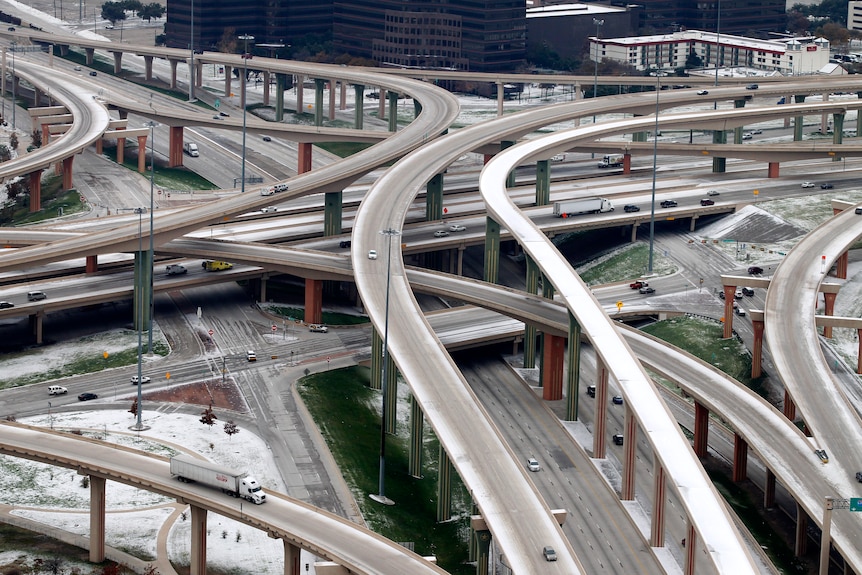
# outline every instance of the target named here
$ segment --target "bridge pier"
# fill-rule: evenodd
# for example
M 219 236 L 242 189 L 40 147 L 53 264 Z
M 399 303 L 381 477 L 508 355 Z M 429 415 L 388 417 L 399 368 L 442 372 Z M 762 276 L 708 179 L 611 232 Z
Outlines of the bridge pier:
M 760 312 L 760 319 L 752 318 L 752 323 L 754 335 L 752 354 L 752 364 L 751 377 L 756 378 L 760 377 L 762 373 L 762 355 L 763 339 L 765 324 L 762 316 L 762 312 Z
M 579 397 L 580 361 L 580 350 L 581 328 L 575 316 L 569 310 L 569 325 L 567 355 L 568 365 L 566 395 L 566 421 L 578 421 Z
M 73 155 L 62 160 L 62 188 L 64 192 L 70 190 L 74 187 L 73 180 L 73 165 L 75 156 Z
M 535 202 L 537 206 L 549 205 L 550 193 L 550 164 L 549 160 L 539 160 L 536 164 L 536 175 Z
M 637 422 L 633 413 L 628 404 L 625 405 L 625 420 L 623 438 L 622 482 L 621 486 L 620 499 L 630 501 L 635 499 L 636 470 L 636 458 Z
M 767 468 L 766 471 L 766 475 L 764 487 L 764 508 L 771 509 L 775 506 L 776 477 L 772 471 Z
M 31 213 L 39 211 L 41 208 L 41 177 L 42 171 L 40 169 L 29 173 L 29 187 L 30 191 L 29 210 Z
M 726 158 L 717 157 L 713 157 L 713 167 L 712 169 L 713 173 L 722 173 L 726 172 Z M 713 133 L 713 144 L 727 144 L 727 134 L 722 130 L 715 130 Z
M 323 280 L 319 280 L 306 278 L 305 283 L 305 314 L 304 318 L 306 323 L 322 323 L 322 296 Z
M 451 519 L 451 481 L 452 463 L 441 442 L 438 451 L 439 455 L 438 468 L 437 501 L 436 518 L 437 522 L 443 522 Z
M 847 279 L 848 266 L 848 262 L 849 252 L 845 250 L 836 260 L 836 277 L 843 279 Z
M 780 169 L 780 162 L 768 162 L 768 166 L 767 175 L 768 178 L 778 178 Z
M 665 471 L 658 458 L 654 458 L 653 510 L 651 518 L 650 539 L 650 546 L 655 547 L 665 547 L 665 516 L 666 494 L 666 480 Z
M 490 549 L 492 536 L 490 531 L 484 528 L 478 530 L 474 525 L 474 536 L 476 544 L 476 575 L 489 575 Z M 478 515 L 473 517 L 484 526 L 484 520 Z
M 337 192 L 326 192 L 324 198 L 324 236 L 330 236 L 342 234 L 343 203 L 343 192 L 339 191 Z
M 627 152 L 623 156 L 623 175 L 629 175 L 631 172 L 631 154 Z
M 102 563 L 105 559 L 105 519 L 106 505 L 105 501 L 106 479 L 103 477 L 93 475 L 89 475 L 90 503 L 90 514 L 89 561 L 92 563 Z
M 743 437 L 738 434 L 734 434 L 734 448 L 733 457 L 732 480 L 735 482 L 741 482 L 747 478 L 748 444 Z
M 809 518 L 803 507 L 797 502 L 796 507 L 797 517 L 795 535 L 794 555 L 798 558 L 804 556 L 807 551 L 807 527 Z
M 354 129 L 359 130 L 363 129 L 363 120 L 364 116 L 363 114 L 364 92 L 365 86 L 361 84 L 353 84 L 355 101 L 354 118 Z
M 43 325 L 44 311 L 41 310 L 28 316 L 31 332 L 34 337 L 34 340 L 37 345 L 41 345 L 43 342 Z
M 545 333 L 543 336 L 543 358 L 542 362 L 543 372 L 543 399 L 547 401 L 559 400 L 563 398 L 562 389 L 565 347 L 565 338 L 558 336 Z
M 536 354 L 537 328 L 533 324 L 525 323 L 524 334 L 523 368 L 531 369 L 536 367 Z M 538 289 L 539 269 L 535 262 L 529 255 L 525 255 L 526 271 L 526 291 L 531 294 L 536 294 Z
M 791 423 L 795 421 L 796 413 L 795 403 L 787 390 L 785 390 L 784 395 L 783 409 L 783 413 Z
M 420 405 L 412 394 L 410 397 L 410 431 L 408 461 L 408 473 L 415 478 L 422 478 L 423 435 L 424 425 L 424 416 Z
M 426 221 L 435 221 L 443 219 L 443 199 L 444 177 L 444 173 L 437 173 L 430 179 L 426 185 L 426 196 L 425 215 Z
M 259 280 L 259 302 L 266 302 L 268 274 L 263 274 Z
M 276 73 L 276 90 L 275 95 L 276 99 L 275 108 L 276 122 L 282 122 L 284 118 L 284 93 L 287 88 L 287 75 L 283 73 Z
M 168 167 L 175 167 L 183 165 L 183 146 L 184 130 L 182 126 L 171 126 L 169 129 Z
M 496 284 L 498 281 L 500 249 L 500 225 L 490 217 L 486 217 L 485 247 L 484 260 L 484 281 Z
M 324 79 L 314 78 L 315 88 L 314 117 L 314 125 L 318 127 L 322 126 L 323 116 L 323 94 L 326 81 Z
M 709 409 L 696 400 L 694 404 L 695 409 L 694 418 L 694 433 L 693 446 L 695 454 L 700 458 L 706 458 L 708 454 L 709 416 Z
M 685 575 L 692 575 L 695 573 L 696 551 L 698 540 L 697 533 L 690 521 L 686 521 L 686 537 L 683 541 L 685 556 L 684 567 L 683 565 Z
M 169 63 L 170 67 L 170 89 L 177 89 L 177 68 L 179 61 L 175 59 L 168 58 Z
M 825 315 L 830 316 L 834 315 L 834 306 L 837 295 L 837 293 L 829 292 L 824 292 L 825 308 Z M 827 338 L 832 338 L 832 326 L 826 325 L 823 329 L 823 336 Z
M 224 90 L 223 97 L 230 97 L 232 94 L 232 83 L 233 67 L 228 64 L 224 64 L 224 74 L 225 78 L 224 83 Z
M 142 174 L 146 171 L 146 146 L 148 135 L 143 135 L 141 136 L 137 136 L 138 150 L 138 172 Z
M 91 274 L 98 271 L 98 264 L 97 255 L 91 255 L 87 256 L 86 255 L 85 273 Z
M 387 99 L 389 111 L 388 124 L 388 131 L 393 133 L 397 131 L 397 119 L 398 93 L 387 91 Z M 381 105 L 383 101 L 381 97 Z
M 284 549 L 284 575 L 301 575 L 300 560 L 301 548 L 286 540 L 282 540 Z
M 297 173 L 300 174 L 306 173 L 312 170 L 312 144 L 309 142 L 298 142 L 298 160 Z
M 191 542 L 190 565 L 190 575 L 206 575 L 207 517 L 207 510 L 190 504 L 191 516 Z
M 736 286 L 732 285 L 723 285 L 723 291 L 725 296 L 724 301 L 724 315 L 723 338 L 726 339 L 732 337 L 733 305 L 735 298 Z
M 597 374 L 594 412 L 593 454 L 593 458 L 600 459 L 604 458 L 606 454 L 606 442 L 605 438 L 607 423 L 607 403 L 608 371 L 603 361 L 600 356 L 596 353 L 596 364 Z

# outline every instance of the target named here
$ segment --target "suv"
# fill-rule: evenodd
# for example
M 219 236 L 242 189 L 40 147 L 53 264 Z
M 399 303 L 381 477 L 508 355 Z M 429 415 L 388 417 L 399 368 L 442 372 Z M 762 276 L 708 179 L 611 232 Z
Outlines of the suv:
M 763 269 L 761 267 L 757 266 L 751 266 L 749 267 L 748 267 L 747 271 L 749 275 L 759 275 L 763 273 Z
M 706 198 L 700 200 L 700 205 L 703 206 L 710 206 L 715 204 L 714 200 Z
M 640 207 L 636 205 L 632 205 L 630 204 L 624 206 L 624 212 L 636 212 L 640 211 Z
M 557 561 L 557 556 L 555 550 L 549 546 L 545 546 L 543 549 L 543 555 L 546 561 Z
M 748 296 L 753 296 L 754 292 L 753 288 L 747 287 L 742 287 L 742 291 L 743 295 Z
M 43 300 L 47 298 L 46 294 L 42 291 L 30 291 L 27 295 L 27 299 L 31 302 Z
M 679 204 L 674 200 L 665 200 L 659 203 L 662 208 L 676 207 Z
M 320 324 L 309 324 L 309 331 L 312 332 L 324 333 L 328 333 L 328 327 L 324 325 Z

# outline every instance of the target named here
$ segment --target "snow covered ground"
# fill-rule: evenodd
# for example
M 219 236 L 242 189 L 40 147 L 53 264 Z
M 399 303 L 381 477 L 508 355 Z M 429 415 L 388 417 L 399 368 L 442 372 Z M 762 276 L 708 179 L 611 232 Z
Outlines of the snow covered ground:
M 222 465 L 244 469 L 255 476 L 265 487 L 284 492 L 285 488 L 265 442 L 245 429 L 230 437 L 223 432 L 223 422 L 218 422 L 211 428 L 199 422 L 198 417 L 171 413 L 149 412 L 144 421 L 152 428 L 139 435 L 128 431 L 135 417 L 125 411 L 107 411 L 95 410 L 39 416 L 20 420 L 22 423 L 58 429 L 87 429 L 87 435 L 167 456 L 184 451 L 197 452 Z M 0 504 L 15 507 L 11 514 L 89 537 L 88 503 L 90 491 L 81 484 L 82 478 L 74 471 L 0 455 Z M 175 509 L 185 509 L 170 498 L 109 481 L 107 487 L 106 544 L 150 561 L 156 559 L 156 542 L 159 531 L 168 530 L 168 548 L 171 561 L 188 564 L 190 553 L 190 522 L 181 517 L 168 521 Z M 234 574 L 279 575 L 283 573 L 283 544 L 258 530 L 210 512 L 208 516 L 207 561 L 209 565 Z M 309 572 L 313 573 L 314 557 L 303 551 L 300 564 L 310 564 Z M 0 554 L 0 565 L 4 564 L 9 554 Z M 78 566 L 82 573 L 87 573 L 88 564 Z

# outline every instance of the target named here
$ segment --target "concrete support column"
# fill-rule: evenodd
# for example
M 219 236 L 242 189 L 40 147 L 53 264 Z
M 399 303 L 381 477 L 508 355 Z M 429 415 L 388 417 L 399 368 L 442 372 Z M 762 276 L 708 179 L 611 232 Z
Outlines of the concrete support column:
M 783 413 L 788 420 L 792 422 L 795 421 L 796 415 L 796 411 L 795 404 L 792 398 L 786 389 L 784 395 L 783 409 Z
M 834 306 L 837 295 L 836 293 L 824 292 L 825 308 L 825 315 L 830 316 L 834 315 Z M 824 337 L 828 338 L 832 338 L 832 326 L 824 326 L 823 331 Z
M 282 540 L 284 549 L 284 575 L 301 575 L 300 560 L 301 548 L 286 540 Z
M 714 157 L 713 160 L 713 173 L 726 173 L 726 158 Z M 727 135 L 725 131 L 717 130 L 713 132 L 713 144 L 727 144 Z
M 797 517 L 795 535 L 794 555 L 798 558 L 804 556 L 807 551 L 807 533 L 808 515 L 802 506 L 797 502 L 796 507 Z
M 336 192 L 329 192 L 325 193 L 324 216 L 324 236 L 338 235 L 342 233 L 342 226 L 343 192 L 340 191 Z
M 46 123 L 41 124 L 42 146 L 47 146 L 51 142 L 50 125 Z
M 266 292 L 268 276 L 265 274 L 260 278 L 259 301 L 262 302 L 266 302 Z
M 463 259 L 465 250 L 465 246 L 459 245 L 457 250 L 457 254 L 456 275 L 461 276 L 463 275 Z
M 232 94 L 232 71 L 233 69 L 231 65 L 225 64 L 224 67 L 224 97 L 230 97 Z
M 684 540 L 684 549 L 685 553 L 684 570 L 684 575 L 694 575 L 695 571 L 697 540 L 697 533 L 690 521 L 686 521 L 686 537 Z
M 41 208 L 41 169 L 39 169 L 29 173 L 29 184 L 30 193 L 29 210 L 31 213 L 39 211 Z
M 314 78 L 315 88 L 314 117 L 314 126 L 322 126 L 323 114 L 323 93 L 326 82 L 324 79 Z
M 398 93 L 391 92 L 387 92 L 388 108 L 389 106 L 388 130 L 393 133 L 397 131 Z M 382 104 L 382 97 L 381 102 Z
M 500 248 L 500 225 L 490 217 L 486 217 L 486 223 L 485 242 L 484 275 L 483 279 L 487 282 L 496 284 L 498 280 L 499 270 Z
M 124 137 L 118 137 L 117 139 L 116 162 L 121 165 L 123 164 L 124 160 L 124 149 L 126 138 Z
M 378 119 L 382 121 L 386 119 L 386 100 L 388 96 L 388 91 L 382 88 L 380 88 L 378 92 L 379 96 L 377 100 L 378 102 Z
M 748 446 L 747 442 L 738 434 L 734 434 L 734 450 L 733 461 L 732 480 L 735 482 L 741 482 L 747 478 Z
M 424 417 L 421 407 L 415 397 L 411 395 L 410 400 L 410 432 L 408 462 L 408 473 L 413 477 L 418 478 L 422 477 L 423 434 L 424 428 Z
M 700 458 L 705 458 L 708 453 L 709 415 L 709 410 L 701 403 L 695 400 L 694 429 L 694 444 L 693 446 L 695 454 Z
M 631 227 L 631 233 L 630 242 L 633 243 L 637 241 L 637 235 L 638 227 L 639 227 L 637 223 L 633 223 Z
M 550 169 L 548 160 L 539 160 L 536 165 L 536 185 L 535 202 L 537 206 L 549 205 L 550 193 Z
M 296 75 L 295 78 L 296 105 L 296 114 L 304 114 L 304 105 L 303 103 L 305 76 L 301 75 Z
M 559 400 L 563 398 L 562 389 L 565 351 L 565 338 L 545 333 L 543 336 L 543 357 L 542 361 L 543 371 L 543 399 L 550 401 Z
M 263 71 L 263 98 L 262 103 L 265 107 L 270 105 L 270 94 L 271 72 L 267 71 Z M 196 78 L 200 78 L 200 74 L 196 74 Z
M 739 126 L 733 129 L 734 137 L 734 143 L 738 144 L 743 142 L 742 138 L 743 136 L 743 126 Z M 743 108 L 745 104 L 745 100 L 734 100 L 734 109 Z
M 597 355 L 596 360 L 597 377 L 596 384 L 593 447 L 593 458 L 600 459 L 605 458 L 606 448 L 606 441 L 605 437 L 607 422 L 608 370 L 601 358 Z
M 277 122 L 282 122 L 284 118 L 285 105 L 284 98 L 284 93 L 287 88 L 287 75 L 283 73 L 276 73 L 276 88 L 275 97 L 276 101 L 275 106 L 275 118 Z
M 190 575 L 206 575 L 207 521 L 207 510 L 193 505 L 191 505 L 191 543 L 190 566 Z
M 475 562 L 478 557 L 478 545 L 477 538 L 473 532 L 468 538 L 468 561 Z M 471 517 L 479 517 L 478 515 L 479 511 L 475 501 L 471 501 Z
M 177 89 L 177 68 L 179 61 L 173 59 L 169 59 L 170 71 L 170 77 L 169 84 L 171 89 Z
M 631 172 L 631 154 L 626 152 L 623 156 L 623 175 L 629 175 Z
M 843 130 L 845 115 L 844 113 L 834 113 L 833 116 L 834 120 L 833 135 L 833 144 L 839 145 L 843 143 Z M 833 158 L 833 161 L 841 161 L 843 157 L 836 154 Z
M 857 340 L 858 344 L 857 349 L 857 369 L 856 374 L 862 374 L 862 329 L 857 329 Z
M 820 131 L 824 134 L 828 133 L 828 118 L 829 114 L 826 112 L 821 113 L 820 127 Z M 825 103 L 828 103 L 830 94 L 827 92 L 822 93 L 822 101 Z
M 339 95 L 339 110 L 347 110 L 347 83 L 343 82 L 339 82 L 339 86 L 340 90 Z
M 94 59 L 94 53 L 95 49 L 93 48 L 85 48 L 85 64 L 90 67 L 93 65 Z
M 183 166 L 183 126 L 171 126 L 169 129 L 169 167 Z
M 309 279 L 305 279 L 305 314 L 304 321 L 307 323 L 322 323 L 322 296 L 323 280 Z
M 503 115 L 504 103 L 504 87 L 502 81 L 498 81 L 495 83 L 496 89 L 497 115 L 499 117 Z
M 300 142 L 298 145 L 298 162 L 297 171 L 299 175 L 311 171 L 312 167 L 312 144 L 309 142 Z
M 763 340 L 765 324 L 763 319 L 752 319 L 752 325 L 754 334 L 752 354 L 752 363 L 751 378 L 758 378 L 762 373 L 762 354 Z
M 653 501 L 654 506 L 651 518 L 650 541 L 650 546 L 655 547 L 663 547 L 665 544 L 665 516 L 666 494 L 666 480 L 664 468 L 659 462 L 658 458 L 654 458 L 654 478 Z
M 491 532 L 483 529 L 483 530 L 475 530 L 476 548 L 477 553 L 476 562 L 476 575 L 489 575 L 490 550 L 491 542 Z
M 630 501 L 635 499 L 636 469 L 636 462 L 637 422 L 630 407 L 626 403 L 625 410 L 625 420 L 623 440 L 622 482 L 620 496 L 621 500 L 626 500 Z
M 105 559 L 105 501 L 106 479 L 98 476 L 90 475 L 89 478 L 90 500 L 90 529 L 89 552 L 89 561 L 93 563 L 102 563 Z
M 443 199 L 444 177 L 444 173 L 438 173 L 433 176 L 426 185 L 426 221 L 436 221 L 443 219 Z
M 361 130 L 363 127 L 363 102 L 365 86 L 360 84 L 354 84 L 354 96 L 355 100 L 354 121 L 354 129 Z
M 578 321 L 572 313 L 568 312 L 569 320 L 569 324 L 567 354 L 568 366 L 566 385 L 566 410 L 565 421 L 578 421 L 579 397 L 579 380 L 581 328 Z
M 764 488 L 764 508 L 769 509 L 773 508 L 775 504 L 775 497 L 776 477 L 771 470 L 767 469 L 766 474 Z
M 451 519 L 451 479 L 452 465 L 450 459 L 441 443 L 439 449 L 438 473 L 437 496 L 437 505 L 436 516 L 437 522 L 443 522 Z
M 801 141 L 803 138 L 803 134 L 804 116 L 799 115 L 794 117 L 793 122 L 794 132 L 793 137 L 793 141 Z M 794 97 L 796 103 L 804 103 L 805 99 L 805 95 L 795 95 Z
M 371 350 L 371 373 L 369 385 L 370 389 L 378 390 L 382 388 L 382 377 L 383 339 L 377 330 L 372 327 Z
M 848 251 L 844 251 L 836 260 L 836 277 L 843 279 L 847 279 L 848 265 Z
M 195 87 L 199 88 L 203 86 L 203 62 L 199 60 L 195 60 L 194 64 L 195 68 L 194 78 L 195 82 Z
M 62 190 L 67 191 L 73 188 L 73 165 L 75 156 L 73 155 L 62 160 Z
M 114 68 L 113 71 L 115 75 L 120 75 L 122 72 L 122 63 L 123 51 L 115 51 L 117 52 L 112 52 Z
M 152 275 L 152 262 L 148 250 L 135 252 L 134 286 L 133 308 L 134 318 L 133 325 L 136 330 L 148 331 L 150 328 L 150 316 L 149 312 L 151 297 Z
M 506 186 L 509 187 L 514 187 L 516 182 L 515 177 L 515 171 L 514 169 L 507 175 Z M 513 146 L 518 142 L 512 141 L 505 141 L 501 141 L 501 151 Z
M 146 171 L 146 153 L 147 135 L 137 136 L 138 150 L 138 172 L 142 174 Z
M 536 368 L 536 342 L 537 330 L 534 324 L 525 323 L 524 340 L 524 350 L 523 367 L 529 369 Z M 525 255 L 526 271 L 526 291 L 532 294 L 536 294 L 538 289 L 539 268 L 534 261 L 529 255 Z
M 144 56 L 145 64 L 145 80 L 150 81 L 153 77 L 153 56 Z
M 735 299 L 736 286 L 723 285 L 723 291 L 725 296 L 724 301 L 724 315 L 723 338 L 727 339 L 732 336 L 733 309 L 732 305 Z
M 86 262 L 85 273 L 89 274 L 94 273 L 98 271 L 98 264 L 97 255 L 90 255 L 86 257 Z

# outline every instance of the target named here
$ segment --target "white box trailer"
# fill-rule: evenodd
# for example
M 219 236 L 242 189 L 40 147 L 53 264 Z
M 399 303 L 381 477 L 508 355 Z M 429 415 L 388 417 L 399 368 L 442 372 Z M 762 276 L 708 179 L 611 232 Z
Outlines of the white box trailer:
M 555 202 L 553 210 L 553 215 L 560 217 L 567 217 L 580 214 L 589 213 L 596 213 L 613 211 L 614 207 L 610 201 L 604 198 L 596 197 L 565 201 Z
M 178 455 L 170 459 L 170 473 L 180 481 L 189 482 L 195 482 L 219 489 L 232 496 L 243 498 L 256 504 L 263 504 L 266 500 L 266 496 L 257 480 L 241 470 L 226 468 L 210 462 L 194 458 L 187 455 Z

